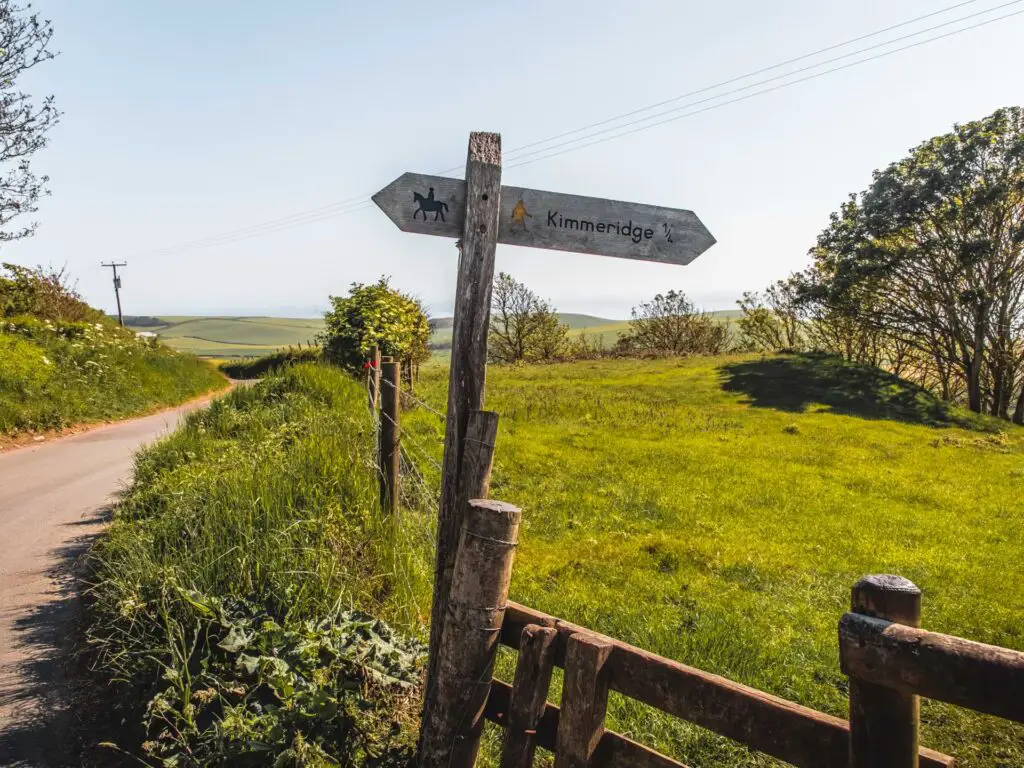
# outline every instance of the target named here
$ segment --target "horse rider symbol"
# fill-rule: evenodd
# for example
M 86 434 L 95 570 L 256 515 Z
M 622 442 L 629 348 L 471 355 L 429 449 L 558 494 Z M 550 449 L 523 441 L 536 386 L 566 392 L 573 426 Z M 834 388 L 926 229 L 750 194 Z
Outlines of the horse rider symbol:
M 426 198 L 418 192 L 414 192 L 414 200 L 419 206 L 414 212 L 413 218 L 415 219 L 418 213 L 423 213 L 425 222 L 428 211 L 434 213 L 434 221 L 440 220 L 445 221 L 444 213 L 449 211 L 447 204 L 442 201 L 434 199 L 434 188 L 430 187 Z

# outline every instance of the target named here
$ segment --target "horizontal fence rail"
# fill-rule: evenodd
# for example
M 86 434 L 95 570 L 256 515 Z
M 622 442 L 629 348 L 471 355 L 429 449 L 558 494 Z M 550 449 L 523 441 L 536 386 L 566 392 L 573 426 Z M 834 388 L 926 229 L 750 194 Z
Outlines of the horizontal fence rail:
M 1024 653 L 911 627 L 856 613 L 848 613 L 840 620 L 839 631 L 841 668 L 848 676 L 906 693 L 923 696 L 1018 722 L 1024 723 Z
M 850 724 L 846 721 L 651 653 L 511 601 L 507 605 L 499 642 L 518 651 L 524 629 L 531 625 L 557 629 L 554 653 L 554 665 L 564 668 L 569 640 L 573 635 L 584 634 L 607 641 L 612 645 L 606 666 L 610 689 L 801 768 L 850 765 Z M 623 766 L 681 766 L 676 761 L 610 731 L 605 731 L 589 764 L 609 768 Z M 510 686 L 497 680 L 492 685 L 493 699 L 485 713 L 490 720 L 506 726 Z M 550 749 L 555 746 L 551 729 L 556 728 L 560 710 L 549 703 L 537 728 L 537 745 Z M 954 758 L 922 747 L 919 759 L 921 768 L 949 768 L 955 764 Z

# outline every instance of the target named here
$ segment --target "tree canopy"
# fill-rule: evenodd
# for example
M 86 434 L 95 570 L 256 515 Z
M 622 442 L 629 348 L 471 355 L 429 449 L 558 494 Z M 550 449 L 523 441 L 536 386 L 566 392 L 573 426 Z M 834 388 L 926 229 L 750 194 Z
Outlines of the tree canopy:
M 954 127 L 954 131 L 925 141 L 903 159 L 874 174 L 872 184 L 863 192 L 850 196 L 823 231 L 811 253 L 812 267 L 798 277 L 798 301 L 815 331 L 827 331 L 825 340 L 852 358 L 907 372 L 948 399 L 964 399 L 973 412 L 989 412 L 1024 424 L 1024 110 L 1014 107 L 999 110 L 986 118 Z
M 317 339 L 323 346 L 327 359 L 357 373 L 369 358 L 374 346 L 378 346 L 382 355 L 392 357 L 408 366 L 422 362 L 430 356 L 429 342 L 430 332 L 429 318 L 421 303 L 413 297 L 391 287 L 388 278 L 382 277 L 378 282 L 371 284 L 353 283 L 346 297 L 331 296 L 332 309 L 325 313 L 325 329 Z
M 728 326 L 717 322 L 708 314 L 699 310 L 682 291 L 671 290 L 664 294 L 658 294 L 650 301 L 633 308 L 629 331 L 620 337 L 618 347 L 620 352 L 666 355 L 722 354 L 730 344 Z
M 11 0 L 0 0 L 0 133 L 3 137 L 0 147 L 0 242 L 18 239 L 33 234 L 36 225 L 30 224 L 12 230 L 7 227 L 15 218 L 36 211 L 39 198 L 47 193 L 47 176 L 37 177 L 31 169 L 31 156 L 47 145 L 47 133 L 57 122 L 60 116 L 54 105 L 53 95 L 36 102 L 29 94 L 18 89 L 18 79 L 25 72 L 55 56 L 49 47 L 53 31 L 50 22 L 29 11 L 31 6 L 22 6 Z
M 502 271 L 494 279 L 492 294 L 488 346 L 488 356 L 491 361 L 506 363 L 543 361 L 557 359 L 569 351 L 568 327 L 559 321 L 556 310 L 527 287 Z

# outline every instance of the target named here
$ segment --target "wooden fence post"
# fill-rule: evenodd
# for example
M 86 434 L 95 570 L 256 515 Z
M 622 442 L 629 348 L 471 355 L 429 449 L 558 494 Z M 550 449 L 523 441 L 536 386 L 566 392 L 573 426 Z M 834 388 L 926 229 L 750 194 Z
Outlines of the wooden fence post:
M 484 499 L 489 495 L 489 487 L 499 418 L 497 413 L 475 410 L 470 412 L 462 450 L 462 469 L 456 501 L 457 514 L 450 521 L 456 532 L 461 531 L 464 511 L 470 499 Z M 444 624 L 447 619 L 447 599 L 450 592 L 456 557 L 456 548 L 437 546 L 435 554 L 435 583 L 431 613 L 431 639 L 430 648 L 436 648 L 439 643 Z M 429 658 L 427 679 L 431 680 L 437 666 L 437 653 L 432 653 Z M 429 686 L 424 708 L 431 706 Z
M 917 768 L 919 764 L 919 697 L 851 677 L 849 697 L 850 705 L 850 768 Z M 852 589 L 851 612 L 918 628 L 921 621 L 921 592 L 913 583 L 899 576 L 877 575 L 863 578 Z
M 371 412 L 376 410 L 378 403 L 378 396 L 380 384 L 381 367 L 381 356 L 379 346 L 374 345 L 372 349 L 369 364 L 367 380 L 369 403 Z
M 518 660 L 506 724 L 506 730 L 501 759 L 500 768 L 532 768 L 536 747 L 536 731 L 546 706 L 546 699 L 554 664 L 558 633 L 557 628 L 528 625 L 522 630 Z
M 476 499 L 468 502 L 458 548 L 447 610 L 448 614 L 437 655 L 437 666 L 433 680 L 434 690 L 422 720 L 419 760 L 420 768 L 472 768 L 475 761 L 500 633 L 503 622 L 521 515 L 517 507 L 501 502 Z
M 400 425 L 401 421 L 400 384 L 401 364 L 397 362 L 385 362 L 381 364 L 383 389 L 380 393 L 381 408 L 379 426 L 380 494 L 381 508 L 393 518 L 397 515 L 400 486 Z
M 606 664 L 614 645 L 609 639 L 580 633 L 570 636 L 567 645 L 561 711 L 556 741 L 555 768 L 587 768 L 604 732 L 604 725 L 609 689 L 609 674 Z
M 470 412 L 483 409 L 483 403 L 491 293 L 500 214 L 501 144 L 499 134 L 474 132 L 470 134 L 465 179 L 466 210 L 461 240 L 454 312 L 452 346 L 438 522 L 437 550 L 430 645 L 430 657 L 436 656 L 441 634 L 437 622 L 445 620 L 446 612 L 436 610 L 446 597 L 441 569 L 457 545 L 460 533 L 457 522 L 460 511 L 457 501 L 462 453 Z M 432 663 L 427 678 L 427 703 L 434 687 L 429 674 L 437 665 Z

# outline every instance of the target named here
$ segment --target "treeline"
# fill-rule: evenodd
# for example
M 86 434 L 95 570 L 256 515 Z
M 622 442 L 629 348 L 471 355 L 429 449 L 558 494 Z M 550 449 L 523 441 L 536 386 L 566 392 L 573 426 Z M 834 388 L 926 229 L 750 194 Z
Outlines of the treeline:
M 916 382 L 948 401 L 962 403 L 972 410 L 1024 424 L 1024 111 L 1016 107 L 999 110 L 982 120 L 956 126 L 952 132 L 924 142 L 903 159 L 874 174 L 872 186 L 850 198 L 832 218 L 810 252 L 811 267 L 758 293 L 747 293 L 739 303 L 745 316 L 738 322 L 744 336 L 762 350 L 819 350 L 837 354 L 848 360 L 877 366 Z
M 634 308 L 628 331 L 620 335 L 613 345 L 606 344 L 602 336 L 588 336 L 584 331 L 572 337 L 569 326 L 559 320 L 556 309 L 523 284 L 506 273 L 499 273 L 493 283 L 487 357 L 494 363 L 531 363 L 607 357 L 709 355 L 723 354 L 731 344 L 729 325 L 698 309 L 681 291 L 670 291 Z
M 156 327 L 161 327 L 168 325 L 167 321 L 157 317 L 149 316 L 141 316 L 125 315 L 123 319 L 126 326 L 139 328 Z

